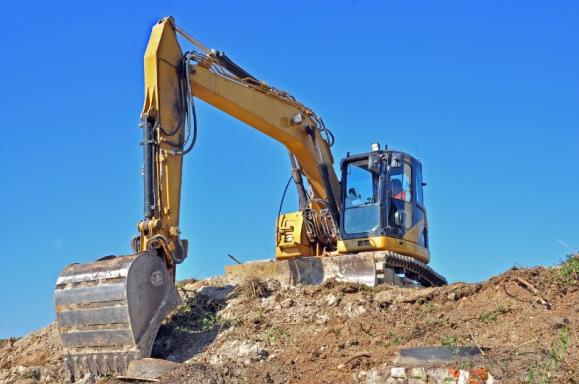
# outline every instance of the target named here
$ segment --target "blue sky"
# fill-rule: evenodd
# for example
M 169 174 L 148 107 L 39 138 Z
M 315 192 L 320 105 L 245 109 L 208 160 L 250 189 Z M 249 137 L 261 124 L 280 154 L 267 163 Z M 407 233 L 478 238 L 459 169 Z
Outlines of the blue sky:
M 142 58 L 151 25 L 163 16 L 174 15 L 179 25 L 209 46 L 222 50 L 254 75 L 290 92 L 321 115 L 336 135 L 335 157 L 366 151 L 374 140 L 414 154 L 423 161 L 433 266 L 451 281 L 480 281 L 516 265 L 554 265 L 569 251 L 560 242 L 579 248 L 577 192 L 579 188 L 579 51 L 578 6 L 575 2 L 511 1 L 466 2 L 462 1 L 414 2 L 361 0 L 345 2 L 219 2 L 140 1 L 136 2 L 6 2 L 0 27 L 2 85 L 0 163 L 2 177 L 0 235 L 2 247 L 0 337 L 23 334 L 54 320 L 52 289 L 59 271 L 70 262 L 88 262 L 104 255 L 130 253 L 129 241 L 142 214 L 141 152 L 138 119 L 143 99 Z M 222 273 L 229 252 L 243 261 L 273 256 L 274 220 L 290 169 L 285 150 L 279 144 L 206 105 L 197 102 L 200 128 L 198 146 L 185 160 L 181 232 L 190 240 L 190 256 L 178 271 L 178 278 L 203 277 Z M 286 199 L 286 211 L 295 208 L 294 193 Z

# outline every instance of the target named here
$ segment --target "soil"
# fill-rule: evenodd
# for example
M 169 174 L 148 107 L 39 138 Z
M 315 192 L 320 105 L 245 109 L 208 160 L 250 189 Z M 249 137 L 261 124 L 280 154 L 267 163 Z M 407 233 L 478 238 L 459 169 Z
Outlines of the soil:
M 229 286 L 219 278 L 179 283 L 184 302 L 159 330 L 152 356 L 184 363 L 161 378 L 161 383 L 349 383 L 364 382 L 364 373 L 386 363 L 396 366 L 399 349 L 423 346 L 476 346 L 485 352 L 476 362 L 460 363 L 487 367 L 497 381 L 508 383 L 579 383 L 579 377 L 576 371 L 579 366 L 579 277 L 576 270 L 570 275 L 559 266 L 554 268 L 513 269 L 480 284 L 457 283 L 439 288 L 397 288 L 386 286 L 371 288 L 360 285 L 329 281 L 320 286 L 281 287 L 276 281 L 249 281 L 237 287 Z M 52 324 L 19 340 L 3 340 L 0 344 L 0 383 L 63 382 L 59 341 L 55 326 Z M 122 383 L 112 378 L 103 378 L 96 383 Z

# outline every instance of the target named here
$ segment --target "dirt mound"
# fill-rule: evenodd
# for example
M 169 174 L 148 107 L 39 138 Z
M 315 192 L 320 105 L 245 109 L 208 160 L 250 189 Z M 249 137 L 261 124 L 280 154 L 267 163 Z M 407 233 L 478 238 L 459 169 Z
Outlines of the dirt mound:
M 63 365 L 61 351 L 62 347 L 59 338 L 56 326 L 54 323 L 40 330 L 36 331 L 25 337 L 17 340 L 13 339 L 3 341 L 0 345 L 0 383 L 12 384 L 35 383 L 33 382 L 47 383 L 62 382 L 64 375 Z
M 479 360 L 468 364 L 487 367 L 496 379 L 506 383 L 579 382 L 575 369 L 579 364 L 579 348 L 577 326 L 579 319 L 578 259 L 570 259 L 564 265 L 554 268 L 514 269 L 480 284 L 458 283 L 439 288 L 413 289 L 382 286 L 376 288 L 330 281 L 321 286 L 282 287 L 275 281 L 251 281 L 235 288 L 218 279 L 179 284 L 185 302 L 161 328 L 154 347 L 154 356 L 185 363 L 161 379 L 161 383 L 314 383 L 369 382 L 370 373 L 385 365 L 395 364 L 400 348 L 427 346 L 475 346 L 485 351 Z M 2 343 L 0 351 L 0 383 L 57 382 L 62 379 L 60 348 L 54 325 L 16 341 Z

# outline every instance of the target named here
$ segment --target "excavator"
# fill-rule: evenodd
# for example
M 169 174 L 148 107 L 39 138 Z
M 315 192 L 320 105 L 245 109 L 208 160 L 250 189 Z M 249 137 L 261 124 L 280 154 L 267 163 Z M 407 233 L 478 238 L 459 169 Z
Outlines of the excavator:
M 179 225 L 183 158 L 195 145 L 197 137 L 197 118 L 194 99 L 202 100 L 283 144 L 288 151 L 291 168 L 291 179 L 297 190 L 299 209 L 294 212 L 280 213 L 276 223 L 274 260 L 226 266 L 226 275 L 233 281 L 251 277 L 276 278 L 288 284 L 318 284 L 331 278 L 373 285 L 386 283 L 404 286 L 437 286 L 446 284 L 446 280 L 429 266 L 428 228 L 423 198 L 422 166 L 420 162 L 409 154 L 372 144 L 368 152 L 348 156 L 340 162 L 340 175 L 336 172 L 331 148 L 335 137 L 318 115 L 291 95 L 256 78 L 235 63 L 223 52 L 209 49 L 176 25 L 173 17 L 165 17 L 153 26 L 144 57 L 145 98 L 140 123 L 143 133 L 144 216 L 137 226 L 138 232 L 131 243 L 134 254 L 122 256 L 108 256 L 91 263 L 69 265 L 59 275 L 54 292 L 57 324 L 64 351 L 64 364 L 68 382 L 73 382 L 86 374 L 125 374 L 130 361 L 150 357 L 154 340 L 161 323 L 181 302 L 175 285 L 176 267 L 187 258 L 188 242 L 182 238 Z M 186 52 L 181 51 L 178 37 L 195 48 Z

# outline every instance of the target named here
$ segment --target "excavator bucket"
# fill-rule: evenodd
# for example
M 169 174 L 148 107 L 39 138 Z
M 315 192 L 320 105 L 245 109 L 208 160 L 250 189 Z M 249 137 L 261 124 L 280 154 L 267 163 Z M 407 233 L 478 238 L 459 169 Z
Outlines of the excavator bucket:
M 143 252 L 128 256 L 110 256 L 88 264 L 73 264 L 65 268 L 58 278 L 55 293 L 55 302 L 58 328 L 64 350 L 64 365 L 68 381 L 74 381 L 88 373 L 99 375 L 111 373 L 125 374 L 130 361 L 150 356 L 154 340 L 162 321 L 180 302 L 179 295 L 162 259 L 154 253 Z

